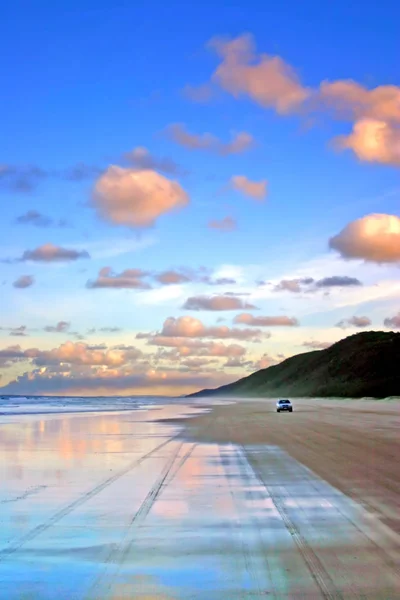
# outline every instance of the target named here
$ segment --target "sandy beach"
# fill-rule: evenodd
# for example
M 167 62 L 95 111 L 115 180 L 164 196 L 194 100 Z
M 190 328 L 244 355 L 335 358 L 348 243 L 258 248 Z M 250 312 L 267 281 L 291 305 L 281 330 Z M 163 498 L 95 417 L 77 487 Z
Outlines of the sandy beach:
M 170 599 L 234 600 L 244 598 L 366 598 L 388 600 L 400 597 L 399 486 L 399 402 L 297 400 L 293 414 L 276 414 L 273 401 L 246 401 L 210 408 L 210 401 L 192 403 L 183 399 L 169 405 L 161 402 L 149 409 L 100 412 L 43 414 L 9 414 L 0 422 L 0 599 L 65 599 Z

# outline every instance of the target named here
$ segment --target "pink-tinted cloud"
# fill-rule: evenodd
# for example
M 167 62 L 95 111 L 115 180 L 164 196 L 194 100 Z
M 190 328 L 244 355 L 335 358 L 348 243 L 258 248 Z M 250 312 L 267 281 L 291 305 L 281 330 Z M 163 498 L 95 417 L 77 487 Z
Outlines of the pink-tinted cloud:
M 99 214 L 102 218 L 115 224 L 133 227 L 148 227 L 153 225 L 159 217 L 174 210 L 185 207 L 190 202 L 187 194 L 178 182 L 170 180 L 153 170 L 143 170 L 127 169 L 116 166 L 110 166 L 102 176 L 97 180 L 93 192 L 93 204 Z
M 160 283 L 165 285 L 186 283 L 193 280 L 190 275 L 185 273 L 174 270 L 167 270 L 155 275 L 155 279 Z
M 384 323 L 385 327 L 392 329 L 399 329 L 400 327 L 400 312 L 397 313 L 397 314 L 392 317 L 389 317 L 384 319 Z
M 98 277 L 94 280 L 89 280 L 87 283 L 87 287 L 93 289 L 99 288 L 140 289 L 150 289 L 151 285 L 142 279 L 149 274 L 139 269 L 127 269 L 118 274 L 113 273 L 111 267 L 103 267 L 99 272 Z
M 221 231 L 225 231 L 229 232 L 235 230 L 237 227 L 237 223 L 235 219 L 229 216 L 227 216 L 220 220 L 210 220 L 208 223 L 208 227 L 212 229 L 216 229 Z
M 254 139 L 248 132 L 240 132 L 233 136 L 231 142 L 223 142 L 209 133 L 199 134 L 195 134 L 188 131 L 183 124 L 176 123 L 171 125 L 167 128 L 167 133 L 168 137 L 178 144 L 190 150 L 199 150 L 212 152 L 224 156 L 234 154 L 241 154 L 248 151 L 254 147 Z
M 396 166 L 400 166 L 400 126 L 381 121 L 370 119 L 363 119 L 354 123 L 352 132 L 348 135 L 344 135 L 337 137 L 334 141 L 336 148 L 343 150 L 348 149 L 352 150 L 361 161 L 378 163 Z
M 236 175 L 231 178 L 230 183 L 231 187 L 246 196 L 253 198 L 257 200 L 264 200 L 267 194 L 267 180 L 262 180 L 258 182 L 249 180 L 246 176 L 240 175 Z
M 226 339 L 249 340 L 253 340 L 261 335 L 265 338 L 265 334 L 262 334 L 261 330 L 232 328 L 223 325 L 217 326 L 206 326 L 198 319 L 188 316 L 183 316 L 178 318 L 170 317 L 166 319 L 160 332 L 155 334 L 147 333 L 141 333 L 137 334 L 137 339 L 172 338 L 205 338 Z
M 80 342 L 75 342 L 68 341 L 57 348 L 47 351 L 43 351 L 36 349 L 31 349 L 26 351 L 25 355 L 33 359 L 36 365 L 41 366 L 64 363 L 71 365 L 80 365 L 118 367 L 142 357 L 142 352 L 135 348 L 124 350 L 119 350 L 111 348 L 104 350 L 90 348 L 87 344 Z
M 233 381 L 238 375 L 228 375 L 218 370 L 209 369 L 205 372 L 197 371 L 193 373 L 188 371 L 165 369 L 149 369 L 145 372 L 142 367 L 128 370 L 92 368 L 86 372 L 67 372 L 53 371 L 48 367 L 43 369 L 26 372 L 0 389 L 1 394 L 15 394 L 58 395 L 77 394 L 85 396 L 105 395 L 138 394 L 176 395 L 187 394 L 203 388 L 213 388 Z
M 261 327 L 270 326 L 296 326 L 300 324 L 297 319 L 293 317 L 283 316 L 255 316 L 248 313 L 241 313 L 234 318 L 234 323 L 239 324 L 243 324 L 251 326 Z
M 355 120 L 366 119 L 380 120 L 387 122 L 400 123 L 400 87 L 392 85 L 387 85 L 379 86 L 370 90 L 352 80 L 338 80 L 332 82 L 326 81 L 321 83 L 318 93 L 318 102 L 326 108 L 332 110 L 335 115 L 346 119 L 350 118 Z
M 33 276 L 27 275 L 22 275 L 13 282 L 13 287 L 21 289 L 25 289 L 32 286 L 34 284 L 34 280 Z
M 275 109 L 279 114 L 285 114 L 297 111 L 308 98 L 309 92 L 300 82 L 292 67 L 286 63 L 278 56 L 271 56 L 256 53 L 252 36 L 246 34 L 231 40 L 215 39 L 210 43 L 222 60 L 212 77 L 213 81 L 235 97 L 246 96 L 264 107 Z
M 202 340 L 197 338 L 179 337 L 173 337 L 158 335 L 148 338 L 148 344 L 151 345 L 177 349 L 176 350 L 181 357 L 195 356 L 208 357 L 238 357 L 246 355 L 246 349 L 241 345 L 236 343 L 230 344 L 226 344 L 222 342 L 210 341 Z
M 136 147 L 131 151 L 124 154 L 124 159 L 131 164 L 133 168 L 141 170 L 153 170 L 160 171 L 172 175 L 176 175 L 181 173 L 181 168 L 172 159 L 163 157 L 160 158 L 152 155 L 148 149 L 144 147 Z
M 400 218 L 394 215 L 382 214 L 371 214 L 351 222 L 338 234 L 329 240 L 329 247 L 339 252 L 342 257 L 348 259 L 363 259 L 370 262 L 383 263 L 391 263 L 400 261 Z
M 353 316 L 353 317 L 346 319 L 344 319 L 337 323 L 337 327 L 345 328 L 350 327 L 362 328 L 367 327 L 371 325 L 371 321 L 368 317 L 364 316 Z
M 24 252 L 20 260 L 22 261 L 45 262 L 69 262 L 84 258 L 89 258 L 88 252 L 84 250 L 79 251 L 74 249 L 68 249 L 48 243 L 41 246 L 33 250 L 28 250 Z
M 223 311 L 246 309 L 255 309 L 255 306 L 249 303 L 244 301 L 240 297 L 223 295 L 224 296 L 196 296 L 188 298 L 182 307 L 189 310 Z
M 298 293 L 302 291 L 302 286 L 306 286 L 310 285 L 314 282 L 314 278 L 308 277 L 310 278 L 300 278 L 287 280 L 287 279 L 282 280 L 274 286 L 274 291 L 287 291 L 295 293 Z
M 260 358 L 249 365 L 249 366 L 252 371 L 255 371 L 268 368 L 277 364 L 285 360 L 283 356 L 274 357 L 268 354 L 269 353 L 264 353 Z

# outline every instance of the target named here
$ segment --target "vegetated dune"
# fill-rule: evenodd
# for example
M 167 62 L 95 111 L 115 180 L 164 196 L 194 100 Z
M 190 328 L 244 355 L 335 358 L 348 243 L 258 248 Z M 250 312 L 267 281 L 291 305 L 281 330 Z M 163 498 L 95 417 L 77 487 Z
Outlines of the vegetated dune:
M 350 397 L 354 398 L 400 396 L 400 333 L 370 331 L 352 335 L 334 344 L 327 349 L 314 351 L 290 357 L 281 363 L 258 371 L 233 383 L 211 390 L 203 390 L 190 396 L 205 396 L 272 397 L 281 396 L 304 397 Z

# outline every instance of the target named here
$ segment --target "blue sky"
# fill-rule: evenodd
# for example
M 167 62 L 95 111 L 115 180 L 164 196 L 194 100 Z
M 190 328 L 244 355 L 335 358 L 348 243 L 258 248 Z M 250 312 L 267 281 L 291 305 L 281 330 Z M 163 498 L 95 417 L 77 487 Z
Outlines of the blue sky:
M 1 109 L 0 192 L 2 202 L 0 279 L 2 286 L 0 361 L 2 394 L 65 393 L 81 394 L 180 393 L 229 381 L 291 355 L 326 345 L 362 329 L 394 329 L 400 327 L 398 269 L 400 258 L 400 100 L 398 2 L 383 2 L 377 7 L 345 3 L 283 2 L 268 6 L 261 2 L 218 3 L 85 2 L 17 2 L 5 9 L 0 44 L 3 57 Z M 183 308 L 188 298 L 199 298 L 196 311 Z M 234 299 L 226 310 L 218 310 L 229 298 Z M 98 272 L 107 266 L 106 282 Z M 231 230 L 220 230 L 227 218 Z M 293 319 L 283 326 L 279 316 Z

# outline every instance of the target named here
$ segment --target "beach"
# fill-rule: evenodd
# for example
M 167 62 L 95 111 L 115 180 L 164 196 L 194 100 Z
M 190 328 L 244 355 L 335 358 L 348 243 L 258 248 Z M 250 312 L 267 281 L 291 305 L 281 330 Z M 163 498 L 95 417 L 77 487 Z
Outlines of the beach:
M 235 600 L 241 598 L 396 598 L 400 596 L 399 445 L 400 401 L 294 399 L 294 414 L 276 414 L 274 400 L 263 400 L 157 399 L 133 403 L 122 399 L 112 411 L 112 401 L 80 403 L 81 411 L 77 413 L 75 401 L 49 402 L 20 401 L 0 410 L 0 599 L 106 598 Z

